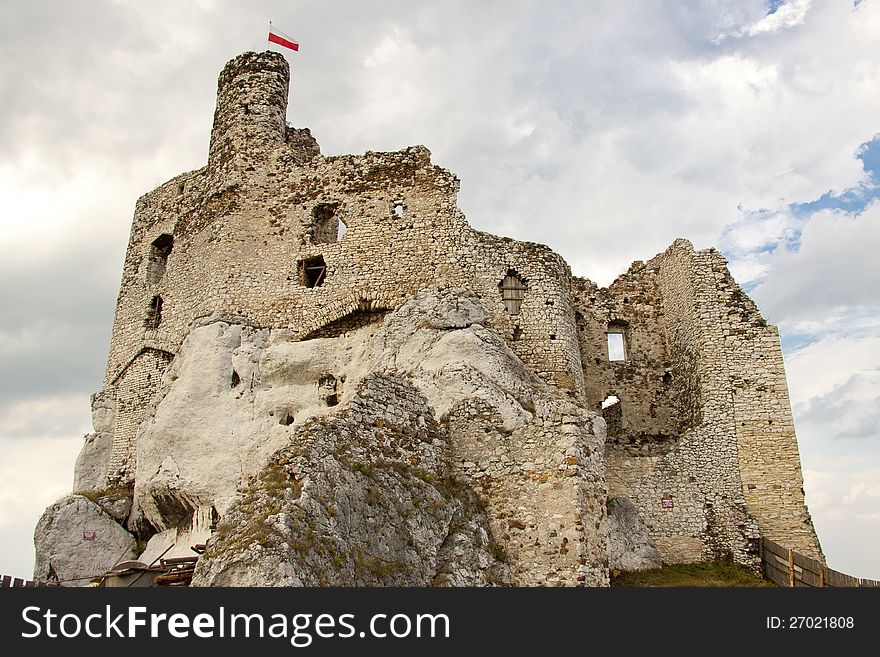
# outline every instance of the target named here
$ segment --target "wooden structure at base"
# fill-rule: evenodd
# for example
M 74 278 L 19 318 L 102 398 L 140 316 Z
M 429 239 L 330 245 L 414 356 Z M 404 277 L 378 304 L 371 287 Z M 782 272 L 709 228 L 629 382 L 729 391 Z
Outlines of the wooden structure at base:
M 33 581 L 8 575 L 0 575 L 0 588 L 21 587 L 33 587 L 36 585 Z
M 807 557 L 763 537 L 760 542 L 760 550 L 763 574 L 766 578 L 783 587 L 880 587 L 880 580 L 860 579 L 829 568 L 817 560 Z

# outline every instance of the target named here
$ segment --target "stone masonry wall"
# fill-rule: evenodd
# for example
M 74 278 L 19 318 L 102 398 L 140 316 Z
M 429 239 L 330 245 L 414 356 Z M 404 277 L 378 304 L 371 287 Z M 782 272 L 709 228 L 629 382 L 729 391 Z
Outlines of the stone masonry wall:
M 603 429 L 594 429 L 593 418 L 575 404 L 562 400 L 537 400 L 533 421 L 515 432 L 504 433 L 497 411 L 479 399 L 467 399 L 451 410 L 447 420 L 453 462 L 458 473 L 472 485 L 486 505 L 492 533 L 507 552 L 514 582 L 520 585 L 607 585 L 607 565 L 604 546 L 606 530 L 604 466 L 602 455 Z
M 606 472 L 610 497 L 629 497 L 636 505 L 665 562 L 692 561 L 732 553 L 739 561 L 749 561 L 748 540 L 754 533 L 753 522 L 748 516 L 742 496 L 732 412 L 720 368 L 723 358 L 718 349 L 720 325 L 711 304 L 710 291 L 688 243 L 681 241 L 647 264 L 636 263 L 606 291 L 591 290 L 594 296 L 606 298 L 604 304 L 582 304 L 579 309 L 585 316 L 602 312 L 592 323 L 592 336 L 597 334 L 596 326 L 621 321 L 626 327 L 627 359 L 610 365 L 615 376 L 607 386 L 622 399 L 622 437 L 610 436 L 606 446 Z M 593 351 L 582 353 L 585 369 L 599 359 L 608 358 L 606 345 L 588 334 L 581 347 L 592 346 Z M 665 404 L 667 413 L 650 412 Z
M 736 434 L 743 491 L 750 512 L 756 519 L 762 535 L 812 558 L 824 561 L 824 556 L 804 500 L 803 481 L 778 332 L 775 327 L 767 325 L 752 301 L 745 295 L 729 274 L 723 255 L 710 251 L 707 257 L 711 262 L 718 302 L 726 313 L 722 318 L 729 385 L 732 390 Z
M 164 373 L 173 358 L 172 354 L 154 349 L 145 349 L 128 365 L 115 383 L 116 399 L 115 422 L 108 474 L 108 478 L 111 483 L 130 483 L 135 471 L 134 457 L 135 453 L 137 431 L 146 414 L 148 406 L 158 390 Z
M 613 383 L 623 402 L 623 440 L 610 438 L 605 449 L 609 496 L 628 496 L 636 503 L 665 561 L 687 561 L 730 552 L 742 561 L 749 561 L 748 543 L 758 532 L 811 555 L 821 554 L 804 505 L 800 470 L 777 332 L 766 324 L 754 306 L 731 279 L 723 257 L 714 250 L 695 252 L 686 240 L 680 240 L 645 266 L 638 263 L 606 291 L 608 296 L 652 294 L 655 313 L 604 315 L 602 320 L 617 317 L 627 322 L 632 335 L 648 329 L 655 342 L 645 358 L 634 346 L 627 351 L 633 363 L 617 372 L 648 371 L 658 377 L 661 364 L 673 394 L 666 400 L 674 405 L 680 432 L 671 439 L 639 444 L 631 439 L 632 425 L 628 425 L 626 377 Z M 585 371 L 594 361 L 598 347 L 593 339 L 593 352 L 582 352 Z M 635 277 L 653 279 L 652 284 L 632 284 Z M 655 432 L 670 428 L 658 416 Z M 642 384 L 636 389 L 649 396 L 653 388 Z M 582 337 L 582 349 L 591 343 Z M 596 297 L 605 291 L 589 290 Z
M 692 420 L 683 391 L 688 379 L 687 372 L 681 371 L 667 339 L 666 320 L 659 279 L 655 269 L 638 261 L 606 289 L 600 289 L 586 279 L 575 279 L 576 299 L 575 303 L 588 406 L 600 412 L 602 402 L 610 395 L 618 397 L 621 402 L 609 411 L 620 415 L 619 430 L 609 429 L 609 441 L 632 454 L 641 455 L 664 453 Z M 607 339 L 609 330 L 624 335 L 625 360 L 609 360 Z

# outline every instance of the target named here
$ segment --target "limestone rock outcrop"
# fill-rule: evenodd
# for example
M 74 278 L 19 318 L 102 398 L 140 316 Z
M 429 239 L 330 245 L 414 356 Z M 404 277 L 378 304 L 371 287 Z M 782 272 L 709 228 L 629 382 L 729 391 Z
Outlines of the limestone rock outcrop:
M 93 578 L 102 575 L 118 563 L 133 558 L 136 554 L 136 539 L 97 505 L 82 495 L 68 495 L 50 506 L 43 514 L 35 530 L 36 559 L 34 581 L 38 584 L 59 584 L 63 586 L 83 586 Z
M 194 584 L 232 586 L 252 585 L 303 586 L 448 585 L 471 586 L 511 583 L 503 549 L 492 538 L 486 514 L 467 485 L 455 480 L 448 459 L 448 445 L 423 396 L 403 377 L 382 374 L 370 376 L 362 382 L 347 411 L 324 418 L 312 418 L 296 429 L 290 446 L 279 451 L 233 505 L 199 564 Z M 400 410 L 389 415 L 387 403 L 396 403 Z
M 604 512 L 597 526 L 584 527 L 565 508 L 604 509 L 604 482 L 601 465 L 602 434 L 593 431 L 594 415 L 529 371 L 498 334 L 482 325 L 487 313 L 478 295 L 465 289 L 429 288 L 383 318 L 337 336 L 295 341 L 287 330 L 258 330 L 220 322 L 194 329 L 184 341 L 138 434 L 134 508 L 128 524 L 141 535 L 168 530 L 190 521 L 196 510 L 212 506 L 222 523 L 199 567 L 196 583 L 225 584 L 459 584 L 569 582 L 605 583 Z M 539 512 L 558 500 L 558 518 Z M 535 574 L 535 563 L 543 560 L 554 564 Z

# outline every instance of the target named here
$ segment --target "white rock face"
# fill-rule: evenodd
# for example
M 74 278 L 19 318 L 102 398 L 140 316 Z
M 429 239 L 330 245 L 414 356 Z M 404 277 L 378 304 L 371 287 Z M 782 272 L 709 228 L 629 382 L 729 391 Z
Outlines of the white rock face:
M 108 485 L 107 474 L 112 448 L 113 433 L 102 432 L 87 434 L 84 439 L 84 444 L 77 458 L 74 471 L 73 492 L 87 491 L 97 491 L 105 489 Z
M 76 462 L 74 472 L 73 492 L 105 490 L 108 486 L 107 474 L 111 456 L 115 411 L 115 402 L 100 393 L 92 396 L 92 421 L 95 432 L 85 436 L 84 443 Z
M 36 556 L 34 580 L 41 583 L 60 583 L 64 586 L 84 586 L 93 577 L 103 574 L 120 561 L 132 559 L 136 554 L 134 537 L 125 530 L 98 506 L 83 496 L 69 495 L 55 503 L 46 510 L 37 525 L 34 536 Z
M 638 510 L 629 498 L 617 497 L 608 501 L 608 560 L 610 569 L 625 572 L 644 570 L 661 567 L 662 561 L 654 543 L 649 534 L 646 526 L 638 514 Z
M 346 399 L 346 389 L 340 381 L 362 378 L 365 371 L 362 361 L 366 340 L 360 333 L 346 338 L 291 342 L 288 331 L 260 331 L 220 322 L 191 331 L 167 374 L 164 395 L 138 432 L 134 524 L 146 522 L 161 532 L 174 527 L 200 506 L 212 506 L 223 516 L 238 490 L 264 465 L 269 455 L 289 443 L 291 432 L 308 418 L 329 413 L 328 396 L 335 394 L 337 404 Z
M 134 526 L 146 522 L 160 532 L 174 527 L 200 506 L 212 506 L 223 516 L 240 487 L 247 484 L 275 451 L 287 445 L 293 432 L 309 418 L 328 415 L 338 403 L 344 405 L 366 374 L 391 368 L 408 373 L 439 416 L 462 399 L 480 395 L 500 411 L 506 431 L 520 426 L 531 417 L 519 402 L 530 397 L 523 365 L 498 336 L 471 322 L 485 319 L 485 311 L 471 292 L 442 295 L 435 290 L 426 292 L 387 319 L 384 327 L 369 326 L 336 338 L 324 338 L 295 342 L 286 330 L 257 330 L 219 322 L 195 329 L 188 335 L 165 378 L 165 390 L 138 433 Z

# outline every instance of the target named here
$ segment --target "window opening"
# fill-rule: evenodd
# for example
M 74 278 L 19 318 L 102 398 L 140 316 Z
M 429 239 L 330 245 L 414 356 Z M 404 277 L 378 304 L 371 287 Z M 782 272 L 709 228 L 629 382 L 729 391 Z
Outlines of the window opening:
M 336 214 L 338 203 L 323 203 L 315 206 L 312 212 L 313 221 L 312 226 L 307 230 L 311 235 L 312 243 L 318 244 L 333 243 L 337 242 L 340 238 L 340 222 Z
M 626 359 L 626 355 L 624 333 L 620 330 L 616 330 L 609 328 L 607 335 L 608 357 L 610 361 L 623 361 Z
M 309 258 L 301 262 L 301 280 L 304 286 L 308 288 L 318 287 L 322 285 L 326 277 L 326 264 L 322 256 Z
M 605 399 L 601 404 L 601 407 L 603 410 L 620 402 L 619 398 L 615 395 L 608 395 Z
M 615 438 L 621 435 L 623 426 L 622 408 L 622 404 L 618 396 L 612 394 L 608 394 L 601 404 L 601 415 L 606 422 L 607 438 Z
M 151 243 L 148 259 L 147 282 L 151 284 L 158 283 L 164 275 L 166 269 L 169 256 L 173 248 L 173 237 L 168 234 L 162 234 Z
M 151 300 L 149 304 L 145 321 L 145 327 L 149 329 L 156 329 L 160 325 L 162 312 L 163 301 L 161 296 L 154 296 Z
M 504 278 L 499 285 L 502 295 L 502 299 L 505 305 L 507 312 L 512 315 L 519 315 L 526 288 L 525 284 L 515 273 L 511 271 Z

